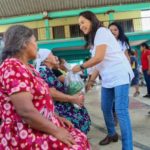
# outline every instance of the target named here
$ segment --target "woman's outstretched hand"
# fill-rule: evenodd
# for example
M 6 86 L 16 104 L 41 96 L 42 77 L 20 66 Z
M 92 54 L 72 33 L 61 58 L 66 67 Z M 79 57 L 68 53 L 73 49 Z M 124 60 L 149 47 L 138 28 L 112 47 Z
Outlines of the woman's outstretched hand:
M 79 65 L 77 65 L 73 67 L 72 70 L 73 73 L 76 73 L 81 71 L 81 69 Z
M 86 92 L 87 92 L 92 89 L 92 88 L 94 85 L 95 81 L 90 80 L 92 81 L 89 80 L 86 85 L 85 88 Z

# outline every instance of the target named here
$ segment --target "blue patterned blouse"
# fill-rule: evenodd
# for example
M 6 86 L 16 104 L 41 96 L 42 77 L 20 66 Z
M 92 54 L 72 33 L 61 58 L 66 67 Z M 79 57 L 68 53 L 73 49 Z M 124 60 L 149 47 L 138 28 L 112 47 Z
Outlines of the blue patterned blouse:
M 91 122 L 90 117 L 88 113 L 86 108 L 84 107 L 83 107 L 79 109 L 73 106 L 72 103 L 64 102 L 60 102 L 55 100 L 55 110 L 59 115 L 64 117 L 71 121 L 74 125 L 75 127 L 79 129 L 83 132 L 87 134 L 90 129 Z M 50 69 L 46 66 L 42 64 L 39 71 L 42 78 L 46 81 L 50 88 L 53 87 L 59 91 L 65 93 L 66 93 L 67 88 L 64 84 L 60 82 L 53 72 L 52 69 Z

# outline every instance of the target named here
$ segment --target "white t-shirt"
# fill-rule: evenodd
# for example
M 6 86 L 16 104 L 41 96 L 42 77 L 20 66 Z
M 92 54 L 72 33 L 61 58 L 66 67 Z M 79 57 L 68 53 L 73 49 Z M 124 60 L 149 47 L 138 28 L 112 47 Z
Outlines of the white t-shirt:
M 125 52 L 129 47 L 124 41 L 123 43 L 119 40 L 118 39 L 118 43 L 120 47 L 121 51 Z
M 125 55 L 120 49 L 120 47 L 117 41 L 114 36 L 109 29 L 102 27 L 101 27 L 97 30 L 94 41 L 94 45 L 92 54 L 93 56 L 95 55 L 96 47 L 97 46 L 104 44 L 108 45 L 107 46 L 105 55 L 103 61 L 96 65 L 96 68 L 99 72 L 102 78 L 102 87 L 109 88 L 113 88 L 113 87 L 125 84 L 129 84 L 132 79 L 134 76 L 132 69 Z
M 87 71 L 88 75 L 92 75 L 93 71 L 94 73 L 95 67 L 89 67 L 91 68 L 87 68 Z

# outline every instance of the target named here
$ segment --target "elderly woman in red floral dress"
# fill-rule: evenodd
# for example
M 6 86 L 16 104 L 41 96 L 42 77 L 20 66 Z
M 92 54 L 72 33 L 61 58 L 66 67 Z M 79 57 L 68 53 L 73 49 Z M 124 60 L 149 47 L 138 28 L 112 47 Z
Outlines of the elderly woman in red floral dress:
M 90 148 L 87 138 L 84 133 L 73 127 L 71 123 L 64 118 L 57 116 L 54 112 L 54 108 L 53 101 L 49 93 L 50 93 L 48 86 L 32 66 L 28 64 L 28 61 L 34 59 L 37 54 L 37 46 L 35 38 L 32 30 L 24 26 L 16 25 L 9 28 L 5 34 L 4 39 L 5 46 L 2 52 L 1 64 L 0 69 L 0 115 L 2 119 L 2 123 L 0 127 L 0 150 L 11 150 L 9 149 L 18 150 L 24 149 L 29 150 L 82 150 L 89 150 Z

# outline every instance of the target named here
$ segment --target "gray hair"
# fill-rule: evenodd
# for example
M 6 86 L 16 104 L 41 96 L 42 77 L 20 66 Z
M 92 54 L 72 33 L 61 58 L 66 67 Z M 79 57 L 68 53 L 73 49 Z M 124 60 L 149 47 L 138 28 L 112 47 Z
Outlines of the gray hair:
M 4 47 L 1 54 L 1 62 L 2 62 L 7 58 L 9 58 L 15 56 L 15 55 L 20 53 L 24 47 L 30 40 L 30 38 L 34 35 L 33 30 L 25 26 L 21 25 L 16 25 L 9 27 L 7 31 L 5 32 L 3 42 L 4 40 Z

